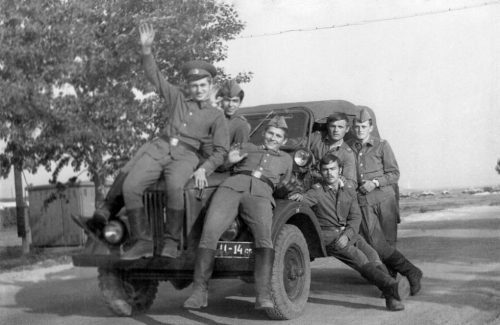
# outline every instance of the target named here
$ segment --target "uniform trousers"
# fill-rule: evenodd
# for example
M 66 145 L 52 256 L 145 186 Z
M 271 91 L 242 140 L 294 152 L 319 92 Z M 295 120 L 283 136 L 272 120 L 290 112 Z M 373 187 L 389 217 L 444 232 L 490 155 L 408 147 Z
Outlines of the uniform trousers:
M 399 214 L 398 209 L 397 201 L 395 196 L 391 197 L 370 207 L 372 213 L 377 216 L 384 235 L 386 240 L 388 244 L 396 248 L 397 237 L 398 215 Z
M 201 248 L 211 249 L 215 250 L 220 237 L 233 221 L 238 212 L 247 225 L 250 227 L 253 233 L 256 248 L 273 248 L 271 236 L 273 209 L 270 199 L 264 197 L 252 195 L 247 191 L 241 192 L 225 187 L 219 187 L 214 195 L 212 199 L 207 213 L 199 246 Z
M 194 171 L 199 161 L 198 157 L 193 153 L 183 148 L 177 147 L 172 147 L 166 142 L 161 139 L 156 139 L 146 147 L 139 150 L 143 149 L 143 154 L 139 157 L 137 153 L 133 159 L 135 161 L 132 166 L 126 165 L 129 170 L 123 186 L 123 194 L 125 203 L 127 210 L 137 209 L 143 207 L 143 194 L 146 189 L 157 182 L 163 172 L 165 178 L 167 199 L 166 206 L 171 209 L 180 210 L 184 210 L 184 187 Z
M 323 240 L 326 250 L 328 256 L 331 256 L 336 258 L 350 267 L 359 272 L 364 265 L 368 263 L 381 264 L 382 263 L 376 251 L 360 236 L 356 233 L 349 241 L 346 247 L 339 249 L 335 247 L 335 241 L 340 237 L 341 233 L 339 231 L 327 229 L 322 229 Z
M 381 260 L 384 261 L 394 253 L 395 247 L 390 245 L 383 231 L 377 215 L 373 211 L 373 207 L 365 206 L 360 207 L 362 215 L 362 221 L 360 227 L 360 233 L 364 238 L 369 245 L 374 248 L 379 255 Z

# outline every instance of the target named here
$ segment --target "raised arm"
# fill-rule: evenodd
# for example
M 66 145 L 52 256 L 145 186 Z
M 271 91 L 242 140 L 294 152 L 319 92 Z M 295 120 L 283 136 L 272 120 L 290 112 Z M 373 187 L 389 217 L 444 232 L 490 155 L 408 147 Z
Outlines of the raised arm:
M 142 51 L 142 63 L 146 78 L 155 86 L 161 97 L 163 97 L 168 107 L 175 101 L 176 97 L 180 95 L 180 90 L 176 87 L 170 84 L 159 70 L 152 54 L 152 46 L 154 42 L 155 31 L 151 24 L 145 23 L 139 26 L 140 40 Z

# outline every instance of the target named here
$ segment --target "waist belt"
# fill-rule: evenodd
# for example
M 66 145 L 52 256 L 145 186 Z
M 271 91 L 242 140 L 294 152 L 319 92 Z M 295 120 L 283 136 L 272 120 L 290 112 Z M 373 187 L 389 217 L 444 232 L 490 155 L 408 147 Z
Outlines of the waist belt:
M 192 152 L 196 154 L 198 154 L 198 148 L 195 147 L 175 137 L 170 137 L 166 135 L 161 135 L 160 138 L 170 144 L 170 146 L 180 147 Z
M 347 227 L 343 226 L 320 226 L 321 228 L 321 230 L 327 231 L 331 231 L 342 232 Z
M 263 175 L 259 172 L 251 171 L 239 171 L 235 173 L 234 174 L 234 175 L 238 175 L 239 174 L 251 176 L 256 178 L 266 183 L 267 184 L 274 190 L 274 185 L 272 181 L 268 178 Z

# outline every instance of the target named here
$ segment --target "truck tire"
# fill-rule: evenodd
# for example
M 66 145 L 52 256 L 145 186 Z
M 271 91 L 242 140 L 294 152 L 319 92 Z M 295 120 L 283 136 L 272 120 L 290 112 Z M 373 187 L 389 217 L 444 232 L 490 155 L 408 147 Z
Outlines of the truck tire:
M 125 271 L 117 269 L 112 269 L 98 268 L 98 280 L 100 289 L 103 295 L 107 306 L 112 312 L 119 316 L 132 316 L 144 313 L 149 310 L 156 296 L 159 282 L 155 280 L 146 280 L 132 279 L 127 276 Z
M 283 226 L 277 238 L 275 245 L 275 258 L 273 266 L 273 273 L 271 283 L 272 295 L 272 299 L 274 303 L 274 309 L 266 311 L 270 318 L 278 320 L 287 320 L 296 318 L 302 314 L 309 296 L 311 275 L 310 266 L 310 258 L 307 243 L 301 231 L 296 226 L 287 224 Z

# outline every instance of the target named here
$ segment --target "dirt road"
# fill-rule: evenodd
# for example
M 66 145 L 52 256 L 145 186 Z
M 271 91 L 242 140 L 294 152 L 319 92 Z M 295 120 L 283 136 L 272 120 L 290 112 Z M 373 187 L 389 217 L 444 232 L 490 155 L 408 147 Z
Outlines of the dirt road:
M 313 263 L 311 291 L 306 310 L 302 317 L 279 324 L 382 324 L 386 325 L 435 324 L 500 324 L 500 206 L 480 206 L 453 209 L 430 213 L 416 214 L 405 217 L 400 229 L 400 240 L 398 248 L 424 271 L 423 289 L 419 295 L 412 297 L 405 302 L 406 310 L 402 312 L 387 312 L 378 290 L 370 285 L 355 272 L 333 259 L 318 259 Z M 95 269 L 75 268 L 70 265 L 62 265 L 49 268 L 22 272 L 0 274 L 0 324 L 63 324 L 67 325 L 94 324 L 139 324 L 152 325 L 175 324 L 276 324 L 263 314 L 253 310 L 253 287 L 238 280 L 218 280 L 211 283 L 209 307 L 200 311 L 186 311 L 180 305 L 189 296 L 191 288 L 176 292 L 169 283 L 161 283 L 156 301 L 148 314 L 133 318 L 116 318 L 103 304 L 97 284 Z

